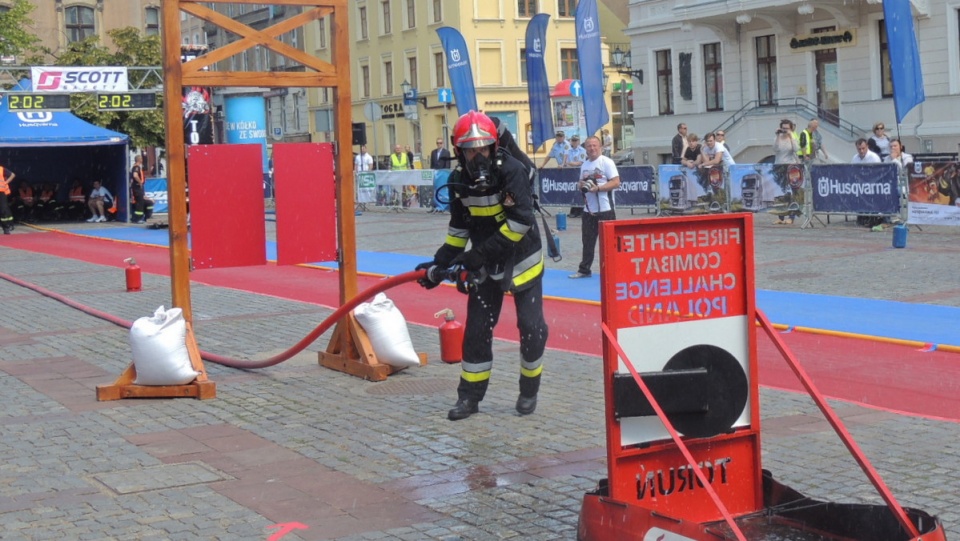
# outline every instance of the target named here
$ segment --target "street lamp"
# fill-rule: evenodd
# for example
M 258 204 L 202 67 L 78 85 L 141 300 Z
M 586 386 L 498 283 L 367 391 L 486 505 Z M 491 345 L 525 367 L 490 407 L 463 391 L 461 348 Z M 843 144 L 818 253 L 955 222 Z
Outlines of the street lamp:
M 411 99 L 421 104 L 426 108 L 427 106 L 427 98 L 424 96 L 416 96 L 418 90 L 405 79 L 401 84 L 401 89 L 405 100 L 407 99 Z
M 405 112 L 405 116 L 414 123 L 414 142 L 415 154 L 420 154 L 422 150 L 421 140 L 422 136 L 419 120 L 419 114 L 417 108 L 417 103 L 422 104 L 426 109 L 427 103 L 426 97 L 418 97 L 416 88 L 405 79 L 400 85 L 403 95 L 403 100 Z M 413 110 L 408 113 L 406 110 L 406 105 L 413 105 Z
M 629 75 L 634 78 L 638 79 L 639 83 L 643 84 L 644 78 L 642 69 L 632 69 L 631 51 L 624 52 L 618 45 L 611 54 L 612 56 L 612 66 L 617 73 L 622 74 Z

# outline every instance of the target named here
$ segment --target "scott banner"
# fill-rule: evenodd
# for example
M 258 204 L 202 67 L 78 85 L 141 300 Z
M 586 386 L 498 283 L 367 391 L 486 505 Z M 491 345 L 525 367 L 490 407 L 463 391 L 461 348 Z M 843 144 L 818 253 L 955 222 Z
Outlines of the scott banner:
M 894 163 L 882 163 L 880 164 L 851 164 L 815 165 L 811 167 L 814 212 L 820 213 L 885 214 L 894 214 L 899 212 L 900 206 L 898 184 L 898 165 Z
M 960 163 L 928 163 L 914 162 L 909 177 L 908 223 L 922 225 L 960 225 Z
M 570 206 L 579 206 L 583 204 L 583 196 L 577 188 L 580 172 L 579 168 L 545 168 L 540 170 L 540 179 L 539 196 L 541 205 Z M 615 191 L 615 206 L 620 207 L 652 206 L 656 204 L 656 197 L 654 191 L 654 171 L 652 166 L 624 166 L 618 168 L 621 183 L 619 188 Z

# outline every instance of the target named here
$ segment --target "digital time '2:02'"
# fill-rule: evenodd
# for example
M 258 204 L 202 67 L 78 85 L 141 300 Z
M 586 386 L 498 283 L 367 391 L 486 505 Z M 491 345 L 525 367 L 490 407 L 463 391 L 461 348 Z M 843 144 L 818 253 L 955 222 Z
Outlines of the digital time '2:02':
M 156 107 L 156 94 L 150 93 L 109 93 L 105 94 L 98 94 L 98 100 L 97 105 L 99 110 L 123 109 L 127 110 L 134 109 L 152 109 Z
M 8 111 L 32 111 L 55 110 L 70 110 L 70 96 L 65 94 L 22 93 L 8 93 L 7 97 Z

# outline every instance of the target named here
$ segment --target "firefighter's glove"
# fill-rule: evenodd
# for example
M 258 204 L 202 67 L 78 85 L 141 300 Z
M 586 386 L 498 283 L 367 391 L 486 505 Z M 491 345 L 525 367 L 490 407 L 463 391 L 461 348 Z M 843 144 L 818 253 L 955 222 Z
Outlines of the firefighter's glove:
M 461 266 L 456 269 L 456 286 L 458 291 L 464 294 L 468 294 L 477 288 L 479 281 L 479 273 L 467 270 L 465 267 Z
M 415 268 L 415 270 L 427 270 L 426 274 L 424 277 L 417 280 L 418 284 L 427 289 L 432 289 L 439 285 L 442 280 L 441 270 L 433 260 L 418 264 Z
M 454 259 L 452 263 L 462 265 L 463 268 L 470 271 L 478 271 L 484 266 L 484 259 L 481 253 L 474 249 L 463 252 Z

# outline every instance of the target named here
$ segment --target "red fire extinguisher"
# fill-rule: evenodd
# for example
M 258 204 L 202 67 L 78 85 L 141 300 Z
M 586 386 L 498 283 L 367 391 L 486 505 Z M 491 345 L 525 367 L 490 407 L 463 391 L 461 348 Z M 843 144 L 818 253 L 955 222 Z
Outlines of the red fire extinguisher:
M 440 325 L 439 329 L 441 353 L 441 360 L 446 363 L 452 364 L 461 362 L 462 358 L 462 354 L 464 333 L 464 328 L 462 324 L 455 320 L 455 315 L 451 309 L 445 309 L 435 314 L 435 318 L 444 315 L 444 323 Z
M 126 287 L 127 292 L 132 292 L 141 291 L 142 284 L 141 269 L 136 263 L 135 259 L 131 257 L 124 260 L 129 266 L 125 269 Z

